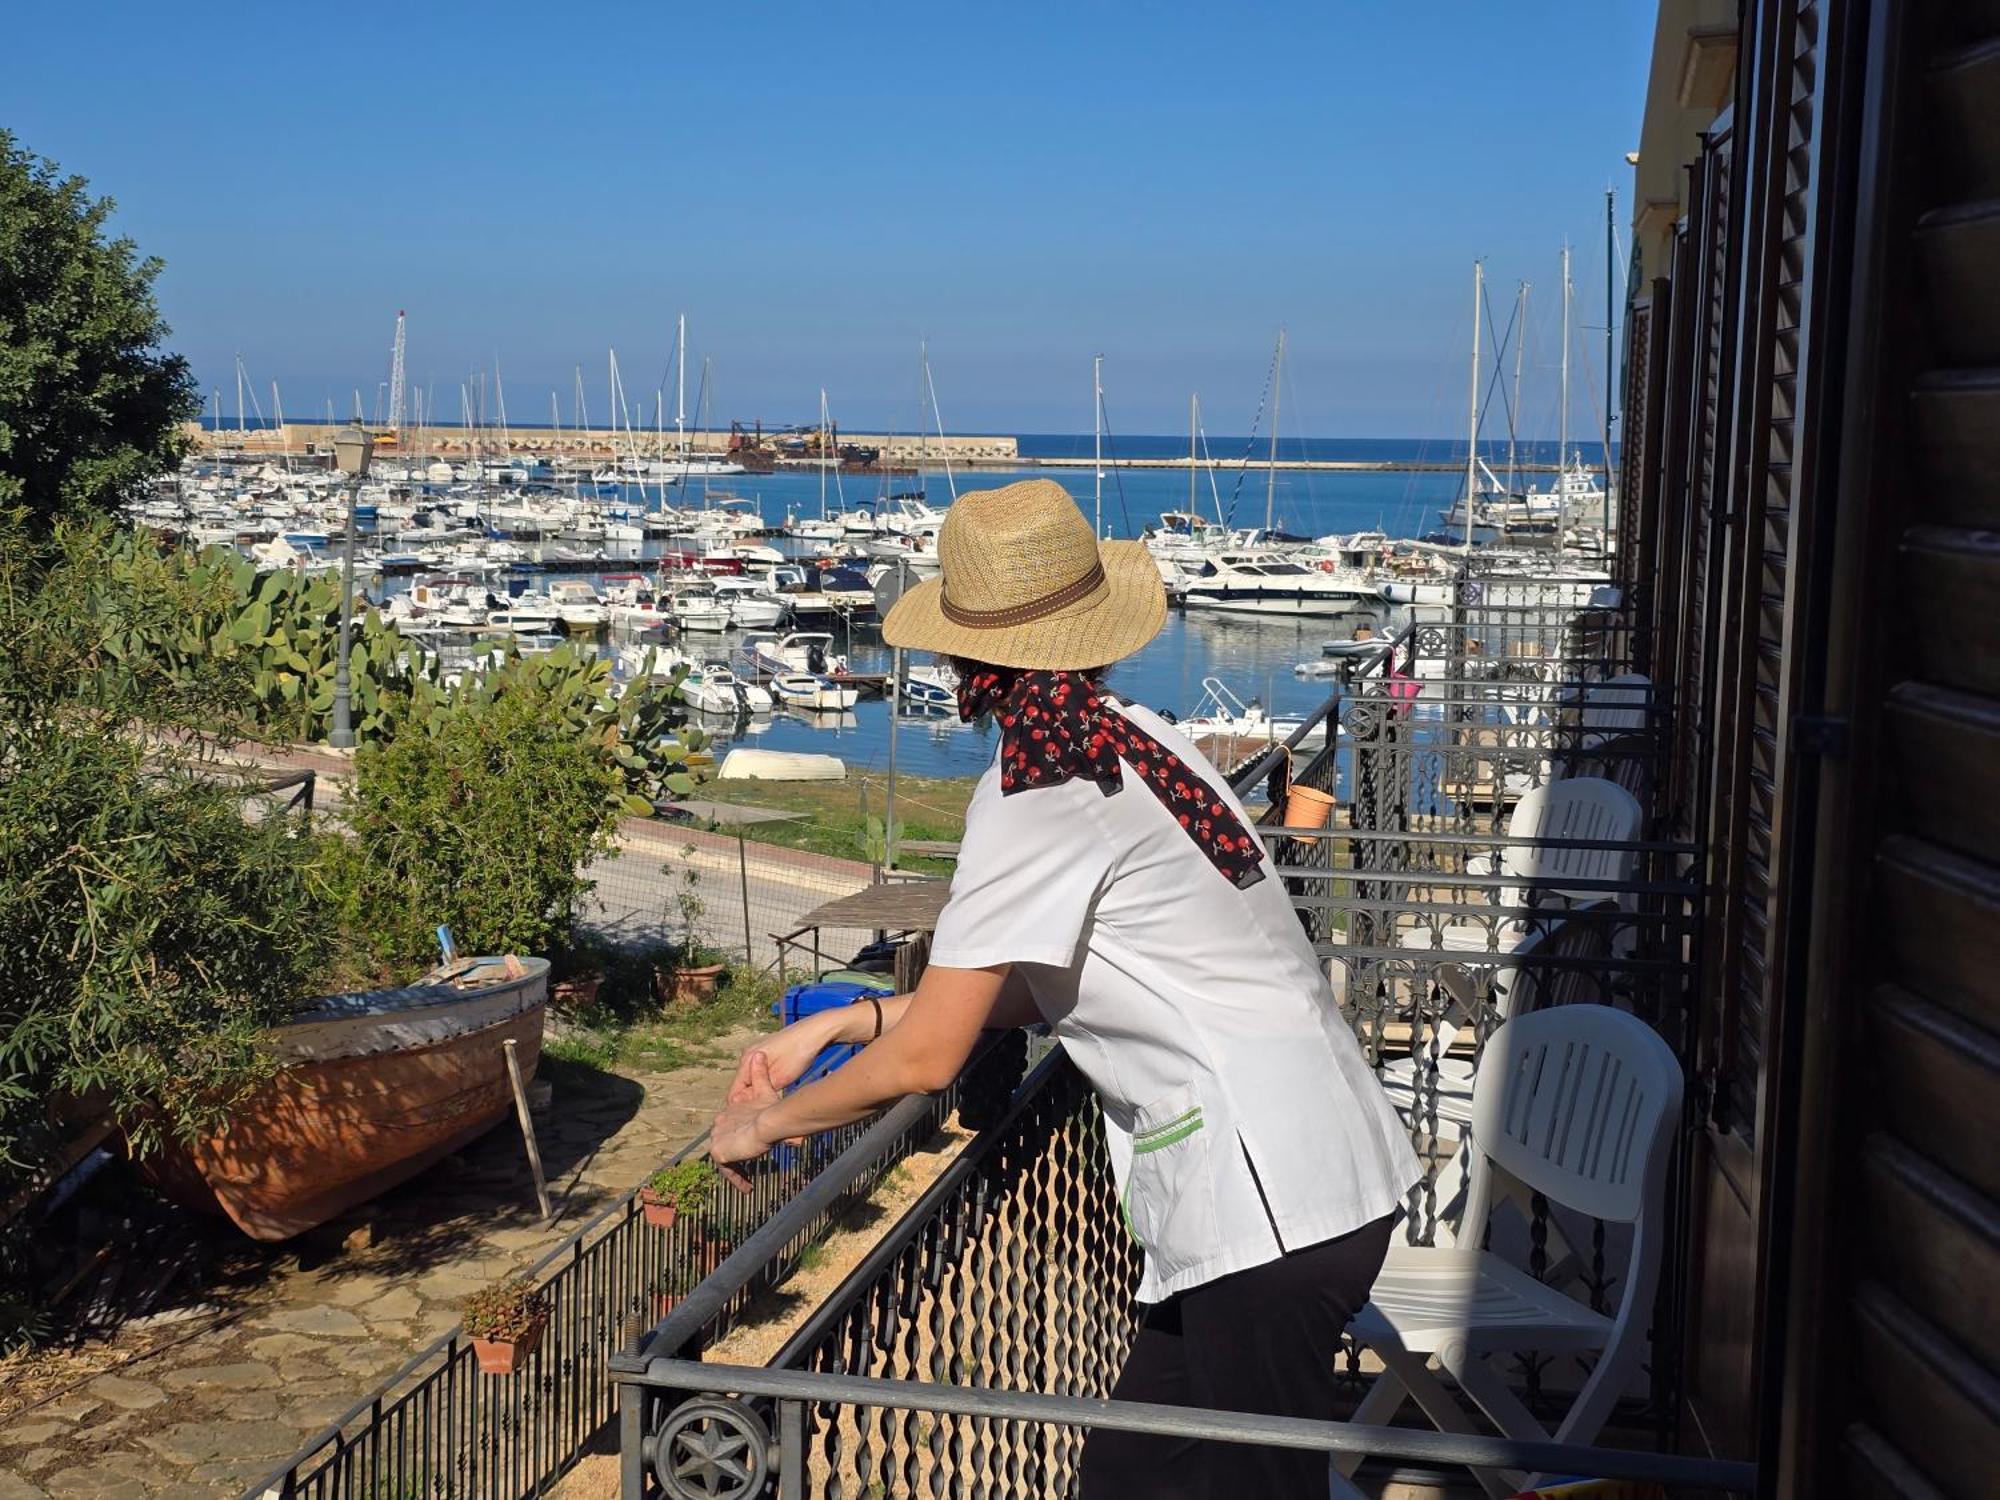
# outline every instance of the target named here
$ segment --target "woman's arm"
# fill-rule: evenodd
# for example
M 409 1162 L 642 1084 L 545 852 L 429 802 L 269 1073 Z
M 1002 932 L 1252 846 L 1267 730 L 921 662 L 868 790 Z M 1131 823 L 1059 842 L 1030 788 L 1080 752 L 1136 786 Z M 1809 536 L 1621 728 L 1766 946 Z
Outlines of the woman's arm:
M 982 1030 L 1039 1018 L 1024 984 L 1010 984 L 1012 966 L 959 970 L 935 965 L 926 970 L 915 994 L 902 1000 L 892 1026 L 889 1001 L 883 1002 L 885 1034 L 843 1067 L 787 1096 L 780 1096 L 767 1057 L 752 1048 L 729 1104 L 714 1120 L 709 1153 L 719 1164 L 749 1160 L 786 1138 L 809 1135 L 857 1120 L 908 1094 L 944 1089 L 957 1077 Z M 872 1008 L 865 1003 L 826 1014 L 842 1020 L 825 1024 L 831 1040 L 864 1040 L 850 1034 L 857 1026 L 872 1031 Z
M 812 1014 L 753 1044 L 742 1055 L 729 1097 L 731 1103 L 747 1097 L 752 1084 L 753 1060 L 761 1056 L 768 1069 L 771 1083 L 781 1090 L 797 1080 L 826 1047 L 842 1044 L 867 1045 L 876 1040 L 876 1005 L 880 1006 L 881 1034 L 885 1037 L 901 1023 L 915 997 L 906 995 L 863 1000 Z M 1043 1019 L 1022 974 L 1010 968 L 999 997 L 985 1022 L 986 1029 L 1003 1029 L 1039 1023 Z

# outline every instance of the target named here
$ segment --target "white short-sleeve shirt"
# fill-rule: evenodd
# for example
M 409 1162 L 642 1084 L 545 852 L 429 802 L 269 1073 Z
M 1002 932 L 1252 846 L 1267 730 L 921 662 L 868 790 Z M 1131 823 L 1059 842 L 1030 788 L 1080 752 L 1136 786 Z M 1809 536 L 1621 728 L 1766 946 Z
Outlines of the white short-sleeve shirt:
M 1222 875 L 1128 766 L 1122 790 L 1111 796 L 1086 779 L 1002 795 L 997 760 L 974 791 L 949 900 L 936 927 L 930 962 L 957 968 L 1019 965 L 1039 1008 L 1101 1100 L 1112 1161 L 1129 1226 L 1147 1253 L 1139 1296 L 1150 1302 L 1356 1229 L 1391 1212 L 1421 1174 L 1405 1132 L 1338 1009 L 1326 975 L 1276 874 L 1241 889 Z M 1179 732 L 1145 708 L 1119 704 L 1117 709 L 1200 772 L 1249 827 L 1251 819 L 1223 780 Z

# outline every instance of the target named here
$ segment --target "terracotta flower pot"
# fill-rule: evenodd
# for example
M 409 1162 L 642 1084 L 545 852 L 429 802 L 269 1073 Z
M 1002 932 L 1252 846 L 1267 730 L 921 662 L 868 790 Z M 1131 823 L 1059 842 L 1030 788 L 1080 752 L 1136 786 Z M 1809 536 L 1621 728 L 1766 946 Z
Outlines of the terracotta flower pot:
M 653 1308 L 656 1319 L 663 1319 L 672 1313 L 682 1299 L 681 1294 L 656 1291 L 653 1296 Z
M 587 975 L 556 982 L 551 988 L 551 1003 L 558 1012 L 573 1014 L 587 1009 L 596 1002 L 602 980 L 602 975 Z
M 676 1222 L 678 1207 L 676 1200 L 664 1198 L 649 1189 L 641 1189 L 640 1198 L 643 1217 L 649 1226 L 662 1230 L 670 1230 Z
M 1326 827 L 1330 820 L 1337 801 L 1333 794 L 1309 787 L 1294 784 L 1287 788 L 1284 818 L 1287 827 Z M 1317 837 L 1296 834 L 1297 842 L 1304 845 L 1317 845 Z
M 539 1347 L 549 1321 L 544 1314 L 515 1340 L 490 1340 L 474 1336 L 471 1340 L 480 1373 L 491 1376 L 512 1376 Z
M 699 1003 L 714 997 L 724 970 L 724 964 L 709 964 L 655 969 L 656 993 L 663 1003 L 681 1005 Z

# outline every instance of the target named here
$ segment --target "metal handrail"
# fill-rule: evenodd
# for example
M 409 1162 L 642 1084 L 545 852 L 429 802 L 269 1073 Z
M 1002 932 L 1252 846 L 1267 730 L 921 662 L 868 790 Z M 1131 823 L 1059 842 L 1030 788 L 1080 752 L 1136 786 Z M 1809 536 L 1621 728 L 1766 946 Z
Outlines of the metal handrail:
M 878 1117 L 862 1134 L 690 1291 L 670 1313 L 643 1336 L 638 1352 L 615 1351 L 608 1362 L 614 1373 L 641 1368 L 649 1346 L 672 1352 L 696 1341 L 709 1322 L 792 1242 L 806 1232 L 849 1189 L 853 1181 L 891 1155 L 904 1135 L 938 1111 L 941 1095 L 911 1094 L 901 1099 Z M 960 1079 L 987 1059 L 997 1039 L 989 1039 L 968 1061 Z M 944 1097 L 957 1093 L 955 1081 Z
M 642 1384 L 685 1392 L 720 1392 L 822 1406 L 838 1404 L 933 1412 L 1048 1425 L 1094 1428 L 1338 1454 L 1389 1457 L 1442 1466 L 1588 1474 L 1593 1477 L 1743 1493 L 1755 1492 L 1759 1470 L 1754 1463 L 1505 1437 L 1451 1433 L 933 1383 L 659 1358 L 645 1362 Z

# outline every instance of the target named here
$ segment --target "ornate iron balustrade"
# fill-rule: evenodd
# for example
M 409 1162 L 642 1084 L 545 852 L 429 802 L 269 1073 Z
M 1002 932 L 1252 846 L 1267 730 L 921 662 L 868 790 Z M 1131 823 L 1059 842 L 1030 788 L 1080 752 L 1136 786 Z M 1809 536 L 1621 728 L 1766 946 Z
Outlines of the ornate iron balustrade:
M 551 1320 L 539 1348 L 511 1378 L 480 1375 L 470 1343 L 459 1328 L 431 1344 L 244 1494 L 243 1500 L 344 1500 L 352 1495 L 400 1500 L 511 1500 L 540 1491 L 569 1468 L 613 1415 L 610 1357 L 663 1318 L 680 1323 L 691 1348 L 728 1330 L 754 1297 L 789 1272 L 806 1246 L 960 1106 L 961 1084 L 941 1094 L 914 1099 L 871 1125 L 857 1124 L 815 1137 L 804 1146 L 782 1148 L 762 1165 L 748 1194 L 723 1193 L 711 1215 L 681 1215 L 667 1231 L 647 1225 L 636 1193 L 611 1204 L 530 1270 L 550 1304 Z M 702 1154 L 706 1134 L 682 1147 L 674 1161 Z M 775 1242 L 761 1231 L 782 1216 L 785 1233 Z M 754 1241 L 758 1250 L 746 1261 L 742 1249 Z
M 1423 1462 L 1585 1473 L 1695 1488 L 1750 1489 L 1752 1470 L 1650 1453 L 1476 1438 L 1107 1401 L 1130 1340 L 1139 1255 L 1117 1214 L 1094 1096 L 1059 1049 L 1039 1063 L 1000 1118 L 963 1152 L 786 1343 L 765 1371 L 675 1358 L 665 1336 L 618 1360 L 622 1494 L 629 1500 L 730 1497 L 1063 1495 L 1071 1490 L 1086 1428 L 1102 1427 L 1390 1456 Z
M 933 1424 L 960 1419 L 1079 1437 L 1079 1429 L 1100 1428 L 1237 1444 L 1251 1444 L 1414 1461 L 1421 1465 L 1586 1474 L 1679 1492 L 1753 1494 L 1759 1473 L 1756 1464 L 1649 1452 L 1257 1415 L 1004 1390 L 660 1359 L 639 1376 L 653 1391 L 713 1391 L 676 1408 L 667 1450 L 691 1456 L 683 1481 L 715 1475 L 716 1485 L 682 1492 L 732 1500 L 775 1492 L 783 1500 L 831 1493 L 843 1496 L 1062 1494 L 1063 1490 L 1018 1491 L 925 1478 L 922 1489 L 874 1484 L 865 1490 L 824 1490 L 811 1464 L 808 1433 L 814 1415 L 856 1408 L 906 1413 Z M 648 1456 L 642 1456 L 640 1476 L 627 1479 L 626 1497 L 644 1492 Z

